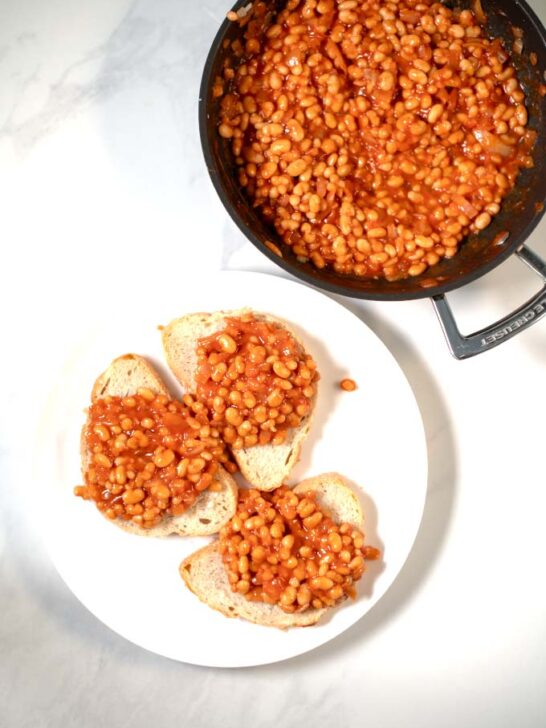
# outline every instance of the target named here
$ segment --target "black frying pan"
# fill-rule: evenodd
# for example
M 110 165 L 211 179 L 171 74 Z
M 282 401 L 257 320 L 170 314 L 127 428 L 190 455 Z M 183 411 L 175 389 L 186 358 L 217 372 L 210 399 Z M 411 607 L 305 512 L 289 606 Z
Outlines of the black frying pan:
M 537 131 L 537 139 L 533 152 L 534 168 L 520 172 L 516 186 L 503 202 L 501 210 L 487 229 L 479 234 L 469 236 L 455 257 L 443 260 L 420 276 L 392 282 L 338 274 L 329 269 L 316 269 L 312 264 L 299 262 L 289 247 L 284 244 L 274 229 L 265 223 L 247 200 L 239 185 L 229 146 L 217 133 L 218 101 L 212 98 L 212 86 L 230 52 L 231 43 L 241 31 L 238 24 L 226 20 L 220 28 L 210 50 L 203 73 L 199 106 L 199 118 L 202 147 L 211 179 L 226 209 L 247 238 L 265 255 L 288 272 L 309 283 L 332 292 L 356 298 L 390 301 L 431 297 L 453 355 L 461 360 L 489 349 L 508 339 L 546 314 L 546 263 L 523 244 L 543 216 L 546 197 L 546 98 L 540 94 L 544 90 L 546 62 L 546 31 L 535 14 L 524 0 L 481 0 L 487 19 L 486 26 L 490 37 L 500 37 L 511 58 L 525 91 L 530 127 Z M 510 315 L 487 328 L 468 336 L 461 336 L 444 293 L 460 287 L 482 276 L 512 255 L 516 255 L 542 278 L 545 284 L 539 293 Z M 521 53 L 513 53 L 514 27 L 523 30 L 523 49 Z M 265 244 L 271 240 L 282 252 L 281 258 Z M 248 4 L 248 0 L 238 0 L 233 10 Z M 272 0 L 272 5 L 282 7 L 286 0 Z M 460 0 L 459 6 L 468 7 L 470 3 Z

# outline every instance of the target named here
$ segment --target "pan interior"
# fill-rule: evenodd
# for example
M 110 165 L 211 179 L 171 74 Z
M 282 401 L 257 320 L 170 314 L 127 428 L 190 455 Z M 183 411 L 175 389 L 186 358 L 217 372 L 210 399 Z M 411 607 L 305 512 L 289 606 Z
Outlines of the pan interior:
M 520 172 L 516 186 L 503 201 L 501 209 L 486 230 L 466 238 L 455 258 L 442 260 L 420 277 L 391 282 L 340 275 L 329 269 L 318 270 L 312 264 L 299 262 L 288 246 L 284 244 L 274 229 L 262 220 L 258 211 L 249 203 L 239 185 L 229 146 L 217 133 L 218 101 L 212 98 L 212 86 L 230 52 L 230 44 L 240 32 L 238 24 L 225 22 L 217 35 L 205 67 L 201 92 L 200 109 L 201 136 L 206 160 L 212 180 L 227 210 L 248 238 L 265 254 L 286 270 L 314 285 L 358 298 L 397 300 L 427 297 L 459 287 L 481 276 L 502 262 L 522 244 L 542 217 L 546 195 L 546 162 L 544 152 L 546 145 L 546 98 L 540 94 L 546 83 L 546 32 L 537 17 L 525 2 L 510 0 L 482 0 L 481 4 L 487 19 L 486 26 L 489 37 L 499 37 L 510 56 L 525 92 L 530 128 L 536 130 L 537 138 L 533 151 L 534 167 Z M 523 30 L 521 54 L 514 51 L 514 27 Z M 471 1 L 446 2 L 451 7 L 469 8 Z M 282 253 L 282 258 L 273 253 L 268 243 L 273 243 Z M 276 0 L 272 7 L 283 7 L 284 1 Z M 240 7 L 248 4 L 242 0 Z

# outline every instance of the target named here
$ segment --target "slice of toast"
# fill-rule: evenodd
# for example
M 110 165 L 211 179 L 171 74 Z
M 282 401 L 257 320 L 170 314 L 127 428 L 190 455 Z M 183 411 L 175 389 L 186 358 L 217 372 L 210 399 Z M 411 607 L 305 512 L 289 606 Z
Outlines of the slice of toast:
M 218 549 L 218 542 L 214 542 L 189 556 L 180 564 L 179 571 L 188 588 L 205 604 L 229 617 L 239 617 L 261 625 L 282 628 L 308 626 L 316 623 L 327 609 L 310 609 L 304 612 L 289 614 L 277 606 L 248 600 L 242 595 L 232 591 L 228 580 L 227 573 Z M 295 493 L 304 493 L 311 490 L 317 492 L 317 503 L 323 508 L 328 511 L 335 522 L 345 522 L 362 530 L 363 524 L 363 514 L 358 498 L 337 473 L 329 473 L 304 480 L 293 489 Z
M 142 528 L 132 522 L 117 518 L 113 522 L 125 531 L 145 536 L 167 536 L 171 534 L 193 536 L 215 534 L 235 514 L 237 500 L 237 486 L 231 475 L 219 465 L 216 477 L 223 487 L 220 492 L 204 491 L 186 512 L 178 516 L 171 516 L 151 529 Z M 124 397 L 134 393 L 140 388 L 147 388 L 155 392 L 170 395 L 164 383 L 146 359 L 134 354 L 128 354 L 114 360 L 103 374 L 96 380 L 92 392 L 92 401 L 107 396 L 115 396 Z M 81 448 L 82 473 L 86 470 L 90 457 L 85 447 L 85 426 L 82 431 Z
M 195 375 L 197 368 L 197 343 L 199 339 L 209 336 L 225 328 L 227 317 L 237 317 L 251 312 L 259 320 L 273 322 L 289 330 L 291 334 L 304 351 L 304 347 L 285 322 L 269 315 L 253 312 L 248 308 L 229 312 L 203 313 L 190 314 L 174 320 L 163 330 L 162 339 L 167 363 L 178 380 L 189 392 L 196 389 Z M 309 432 L 317 395 L 315 391 L 310 412 L 297 428 L 289 429 L 285 442 L 280 445 L 265 444 L 233 451 L 233 455 L 244 477 L 255 488 L 266 491 L 273 490 L 283 484 L 298 461 L 303 443 Z

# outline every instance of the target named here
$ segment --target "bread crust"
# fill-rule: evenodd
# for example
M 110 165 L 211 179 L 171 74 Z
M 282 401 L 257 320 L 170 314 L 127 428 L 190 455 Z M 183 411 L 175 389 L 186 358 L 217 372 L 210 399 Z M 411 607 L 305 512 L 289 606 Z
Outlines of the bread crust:
M 248 600 L 242 595 L 232 592 L 225 567 L 218 549 L 218 540 L 196 551 L 181 562 L 179 572 L 186 585 L 203 603 L 228 617 L 238 617 L 257 624 L 285 629 L 316 624 L 329 609 L 312 609 L 299 613 L 287 613 L 277 606 Z M 346 522 L 361 529 L 363 528 L 363 513 L 357 496 L 338 473 L 328 473 L 304 480 L 294 488 L 295 493 L 315 492 L 319 505 L 328 511 L 336 522 Z

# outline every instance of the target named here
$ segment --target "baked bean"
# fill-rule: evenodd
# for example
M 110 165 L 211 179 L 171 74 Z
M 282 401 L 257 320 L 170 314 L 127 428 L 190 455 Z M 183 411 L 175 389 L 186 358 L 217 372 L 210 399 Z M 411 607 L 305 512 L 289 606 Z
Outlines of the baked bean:
M 156 394 L 151 390 L 148 388 L 138 388 L 137 393 L 140 398 L 145 400 L 149 402 L 153 402 L 156 398 Z
M 166 467 L 174 461 L 175 457 L 175 453 L 170 449 L 166 449 L 154 455 L 153 461 L 156 466 L 162 468 Z
M 282 539 L 281 544 L 282 547 L 289 550 L 293 548 L 294 546 L 295 541 L 295 537 L 291 534 L 289 534 Z
M 412 265 L 408 268 L 408 274 L 411 276 L 417 276 L 419 275 L 425 271 L 427 267 L 426 263 L 422 262 L 418 263 L 416 263 Z
M 249 559 L 245 556 L 241 556 L 238 561 L 237 565 L 238 569 L 241 574 L 244 574 L 249 571 L 250 565 Z
M 419 84 L 424 85 L 426 84 L 428 80 L 427 75 L 422 71 L 414 68 L 409 70 L 408 75 L 409 78 Z
M 432 238 L 421 235 L 415 235 L 415 241 L 416 245 L 422 248 L 429 249 L 434 246 L 434 242 Z
M 306 162 L 302 159 L 297 159 L 289 164 L 286 170 L 288 174 L 294 177 L 299 176 L 306 170 L 307 166 Z
M 304 609 L 308 607 L 312 597 L 312 592 L 306 584 L 302 584 L 298 589 L 297 594 L 297 599 L 298 605 Z
M 207 463 L 204 458 L 199 457 L 195 457 L 189 462 L 187 472 L 193 474 L 199 473 L 205 468 Z
M 168 500 L 171 494 L 170 488 L 161 483 L 152 486 L 150 490 L 152 495 L 157 498 L 163 500 Z
M 288 138 L 276 139 L 271 145 L 270 149 L 272 153 L 277 155 L 281 155 L 285 154 L 289 152 L 291 148 L 291 143 Z
M 224 69 L 218 94 L 220 106 L 219 134 L 227 139 L 241 173 L 239 180 L 252 204 L 300 259 L 320 268 L 333 267 L 337 273 L 394 280 L 420 274 L 443 258 L 456 254 L 459 245 L 470 231 L 479 231 L 493 208 L 514 186 L 520 169 L 533 163 L 530 154 L 536 135 L 529 128 L 524 93 L 499 40 L 486 38 L 473 11 L 440 7 L 431 0 L 423 0 L 417 12 L 410 0 L 401 0 L 391 7 L 377 0 L 285 4 L 271 25 L 267 3 L 257 0 L 244 21 L 243 42 L 233 47 L 237 63 Z M 405 235 L 433 238 L 433 245 L 418 251 L 407 248 Z M 466 162 L 476 165 L 471 171 L 463 170 Z
M 362 557 L 363 556 L 355 556 L 351 561 L 349 564 L 349 568 L 354 571 L 360 568 L 364 565 L 364 561 Z
M 334 585 L 333 581 L 325 576 L 319 576 L 310 580 L 310 585 L 313 590 L 318 590 L 323 591 L 331 589 Z
M 233 353 L 236 351 L 237 347 L 236 343 L 232 337 L 225 333 L 218 336 L 218 343 L 223 351 L 227 353 Z
M 298 515 L 303 519 L 312 514 L 316 509 L 315 502 L 311 499 L 307 499 L 303 498 L 298 505 L 297 510 Z
M 251 552 L 251 557 L 253 562 L 260 563 L 266 559 L 266 552 L 263 546 L 255 546 Z
M 363 539 L 362 534 L 357 533 L 353 533 L 352 536 L 355 547 L 359 549 L 363 547 L 364 543 Z
M 339 553 L 342 548 L 342 543 L 340 535 L 337 532 L 333 531 L 328 535 L 328 539 L 330 547 L 334 553 Z
M 223 362 L 219 362 L 214 368 L 211 373 L 211 379 L 215 382 L 221 382 L 224 377 L 227 371 L 227 365 Z
M 286 366 L 286 364 L 280 361 L 273 362 L 272 368 L 275 374 L 280 377 L 284 379 L 288 378 L 291 374 L 291 370 Z
M 122 498 L 124 503 L 127 505 L 132 505 L 140 502 L 145 499 L 145 492 L 139 488 L 130 490 L 126 490 L 123 494 Z
M 287 586 L 285 590 L 281 594 L 279 599 L 279 603 L 281 607 L 286 607 L 293 604 L 294 600 L 296 602 L 297 592 L 294 586 Z
M 277 521 L 271 526 L 270 531 L 271 536 L 278 539 L 282 538 L 284 531 L 284 527 L 282 523 L 282 521 Z
M 248 580 L 242 579 L 236 583 L 236 591 L 239 593 L 243 595 L 247 594 L 250 589 L 250 583 Z
M 268 396 L 266 400 L 268 405 L 271 407 L 278 407 L 282 404 L 283 400 L 283 395 L 280 389 L 274 389 Z
M 115 469 L 115 480 L 118 485 L 124 485 L 127 480 L 127 473 L 125 467 L 120 463 Z
M 110 469 L 112 466 L 112 462 L 107 456 L 102 453 L 98 453 L 94 455 L 94 461 L 96 465 L 105 468 Z
M 482 230 L 486 228 L 490 224 L 491 220 L 491 216 L 488 212 L 484 212 L 477 216 L 474 221 L 474 225 L 477 230 Z
M 225 420 L 230 424 L 236 427 L 242 423 L 243 419 L 241 415 L 238 410 L 234 407 L 229 407 L 225 413 Z
M 110 431 L 106 426 L 101 424 L 102 425 L 97 425 L 94 429 L 94 431 L 97 436 L 102 442 L 106 442 L 110 439 L 111 435 Z
M 287 127 L 289 131 L 291 137 L 293 141 L 297 143 L 302 142 L 305 137 L 305 133 L 303 128 L 297 119 L 292 119 L 287 122 Z

